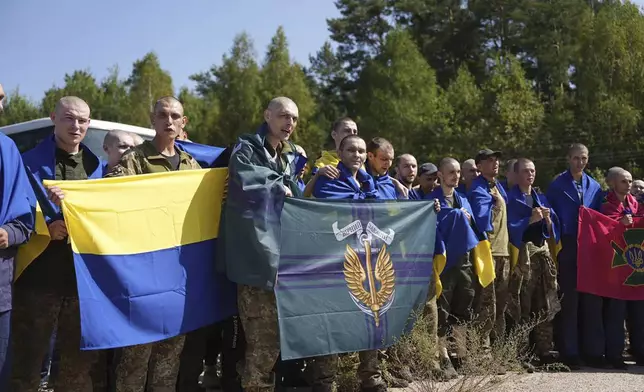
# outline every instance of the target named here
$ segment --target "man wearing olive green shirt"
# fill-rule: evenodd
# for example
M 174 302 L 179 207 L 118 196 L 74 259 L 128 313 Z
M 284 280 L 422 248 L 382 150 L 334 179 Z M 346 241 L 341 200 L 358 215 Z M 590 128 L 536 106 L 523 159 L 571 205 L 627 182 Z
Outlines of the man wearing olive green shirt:
M 151 118 L 156 134 L 152 141 L 147 141 L 125 152 L 120 161 L 105 177 L 114 177 L 183 170 L 201 169 L 195 158 L 175 146 L 175 140 L 183 134 L 187 119 L 184 115 L 183 105 L 174 97 L 163 97 L 156 102 Z M 147 391 L 158 392 L 174 390 L 179 370 L 179 359 L 183 348 L 185 336 L 181 335 L 158 342 L 127 347 L 123 348 L 121 353 L 117 357 L 115 369 L 115 389 L 122 392 L 138 392 Z

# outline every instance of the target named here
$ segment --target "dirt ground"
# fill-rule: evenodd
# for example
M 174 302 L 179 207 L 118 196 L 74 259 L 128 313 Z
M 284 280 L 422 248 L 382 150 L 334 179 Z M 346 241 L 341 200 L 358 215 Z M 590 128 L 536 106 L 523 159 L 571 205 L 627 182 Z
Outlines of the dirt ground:
M 573 372 L 520 374 L 510 374 L 503 376 L 499 376 L 497 385 L 489 385 L 489 388 L 481 388 L 476 391 L 523 392 L 633 392 L 644 392 L 644 367 L 638 366 L 630 366 L 627 371 L 600 370 L 588 368 Z M 421 384 L 412 384 L 409 388 L 393 390 L 399 392 L 430 392 Z M 461 392 L 460 388 L 452 383 L 444 383 L 437 389 L 441 392 Z M 461 391 L 470 391 L 470 389 L 464 389 Z

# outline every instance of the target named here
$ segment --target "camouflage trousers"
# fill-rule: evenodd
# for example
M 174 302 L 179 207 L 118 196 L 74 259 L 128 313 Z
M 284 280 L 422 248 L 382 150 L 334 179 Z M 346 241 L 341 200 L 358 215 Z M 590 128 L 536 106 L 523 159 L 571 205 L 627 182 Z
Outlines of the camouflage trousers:
M 459 263 L 441 274 L 441 280 L 443 288 L 441 295 L 437 300 L 438 310 L 438 333 L 439 337 L 446 337 L 454 326 L 465 323 L 471 320 L 472 305 L 475 295 L 475 291 L 473 287 L 473 282 L 475 278 L 474 268 L 470 262 L 470 254 L 466 253 L 459 262 Z
M 242 387 L 246 392 L 273 391 L 275 384 L 275 376 L 273 369 L 279 356 L 280 350 L 276 299 L 274 292 L 246 285 L 238 285 L 238 306 L 239 314 L 246 339 L 245 359 L 241 371 Z
M 57 294 L 49 293 L 39 293 L 32 290 L 22 289 L 17 285 L 14 294 L 14 303 L 12 313 L 12 342 L 14 359 L 11 383 L 11 390 L 15 392 L 33 392 L 38 390 L 42 361 L 47 353 L 53 328 L 57 322 L 58 328 L 57 337 L 60 350 L 60 364 L 59 373 L 56 383 L 56 390 L 67 392 L 83 392 L 92 391 L 91 369 L 97 357 L 97 351 L 80 351 L 80 344 L 81 338 L 79 300 L 73 297 L 63 297 Z
M 314 392 L 320 392 L 331 391 L 337 374 L 338 359 L 338 355 L 327 355 L 313 358 L 310 363 L 312 371 L 312 386 Z M 360 382 L 361 388 L 371 388 L 385 384 L 383 377 L 378 350 L 370 350 L 366 351 L 362 351 L 358 353 L 360 363 L 357 372 L 357 376 Z
M 116 392 L 175 392 L 179 368 L 179 362 L 185 339 L 183 335 L 158 342 L 127 347 L 117 350 L 114 360 L 115 366 L 115 382 Z
M 477 324 L 481 330 L 483 345 L 489 347 L 491 341 L 493 341 L 504 336 L 506 331 L 506 325 L 505 314 L 508 302 L 508 288 L 510 272 L 510 256 L 493 256 L 496 277 L 494 281 L 484 288 L 478 285 L 477 299 L 475 297 L 475 312 L 477 315 Z
M 552 348 L 553 340 L 553 326 L 552 321 L 555 315 L 561 308 L 557 294 L 557 270 L 547 244 L 539 247 L 530 242 L 521 247 L 517 264 L 512 272 L 510 283 L 510 299 L 508 315 L 516 323 L 537 323 L 531 333 L 531 340 L 534 346 L 535 354 L 542 356 L 548 354 Z

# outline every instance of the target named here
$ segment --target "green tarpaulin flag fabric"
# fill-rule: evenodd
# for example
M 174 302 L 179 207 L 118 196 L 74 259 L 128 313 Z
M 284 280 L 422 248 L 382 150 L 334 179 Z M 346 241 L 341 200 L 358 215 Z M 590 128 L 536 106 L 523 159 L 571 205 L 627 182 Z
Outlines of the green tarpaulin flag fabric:
M 231 154 L 229 165 L 229 177 L 227 195 L 221 218 L 217 260 L 219 272 L 225 272 L 229 280 L 235 283 L 273 290 L 279 258 L 280 215 L 285 196 L 285 187 L 289 187 L 296 197 L 300 192 L 296 180 L 295 163 L 297 156 L 294 145 L 285 142 L 278 160 L 272 161 L 265 147 L 266 143 L 265 136 L 268 131 L 265 123 L 256 134 L 241 136 Z
M 425 303 L 433 273 L 433 260 L 436 225 L 436 215 L 433 209 L 433 201 L 327 201 L 286 198 L 281 217 L 280 257 L 275 292 L 277 297 L 282 359 L 292 359 L 381 348 L 393 344 L 402 333 L 412 327 L 414 311 L 420 311 Z

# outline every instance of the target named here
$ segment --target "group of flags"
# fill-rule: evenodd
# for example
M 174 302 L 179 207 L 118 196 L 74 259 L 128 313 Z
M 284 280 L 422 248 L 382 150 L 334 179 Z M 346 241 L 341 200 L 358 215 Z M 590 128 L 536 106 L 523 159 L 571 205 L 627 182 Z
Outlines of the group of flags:
M 224 243 L 218 243 L 228 169 L 219 168 L 104 179 L 94 178 L 83 181 L 53 181 L 53 155 L 35 155 L 42 169 L 29 177 L 36 192 L 31 206 L 38 211 L 35 234 L 29 244 L 19 249 L 17 278 L 49 243 L 46 222 L 63 213 L 73 253 L 81 306 L 82 349 L 105 349 L 153 342 L 195 330 L 233 315 L 237 311 L 235 287 L 217 267 Z M 414 315 L 423 307 L 428 296 L 440 294 L 440 272 L 451 267 L 453 256 L 474 251 L 474 266 L 483 287 L 494 280 L 494 270 L 488 241 L 483 233 L 477 235 L 467 230 L 460 209 L 443 208 L 437 216 L 432 201 L 378 201 L 360 200 L 338 201 L 286 198 L 275 221 L 261 230 L 272 233 L 276 266 L 273 289 L 277 300 L 282 357 L 288 359 L 379 348 L 390 345 L 413 325 Z M 579 291 L 620 299 L 644 299 L 644 218 L 636 218 L 632 227 L 626 227 L 582 206 L 579 223 Z M 211 167 L 223 149 L 187 143 L 180 145 L 196 157 L 204 167 Z M 47 200 L 43 185 L 56 185 L 65 192 L 62 211 Z M 430 280 L 436 279 L 439 293 L 428 293 Z M 442 236 L 452 236 L 463 240 L 443 242 Z M 243 240 L 245 233 L 234 233 Z M 268 200 L 266 206 L 277 205 Z

